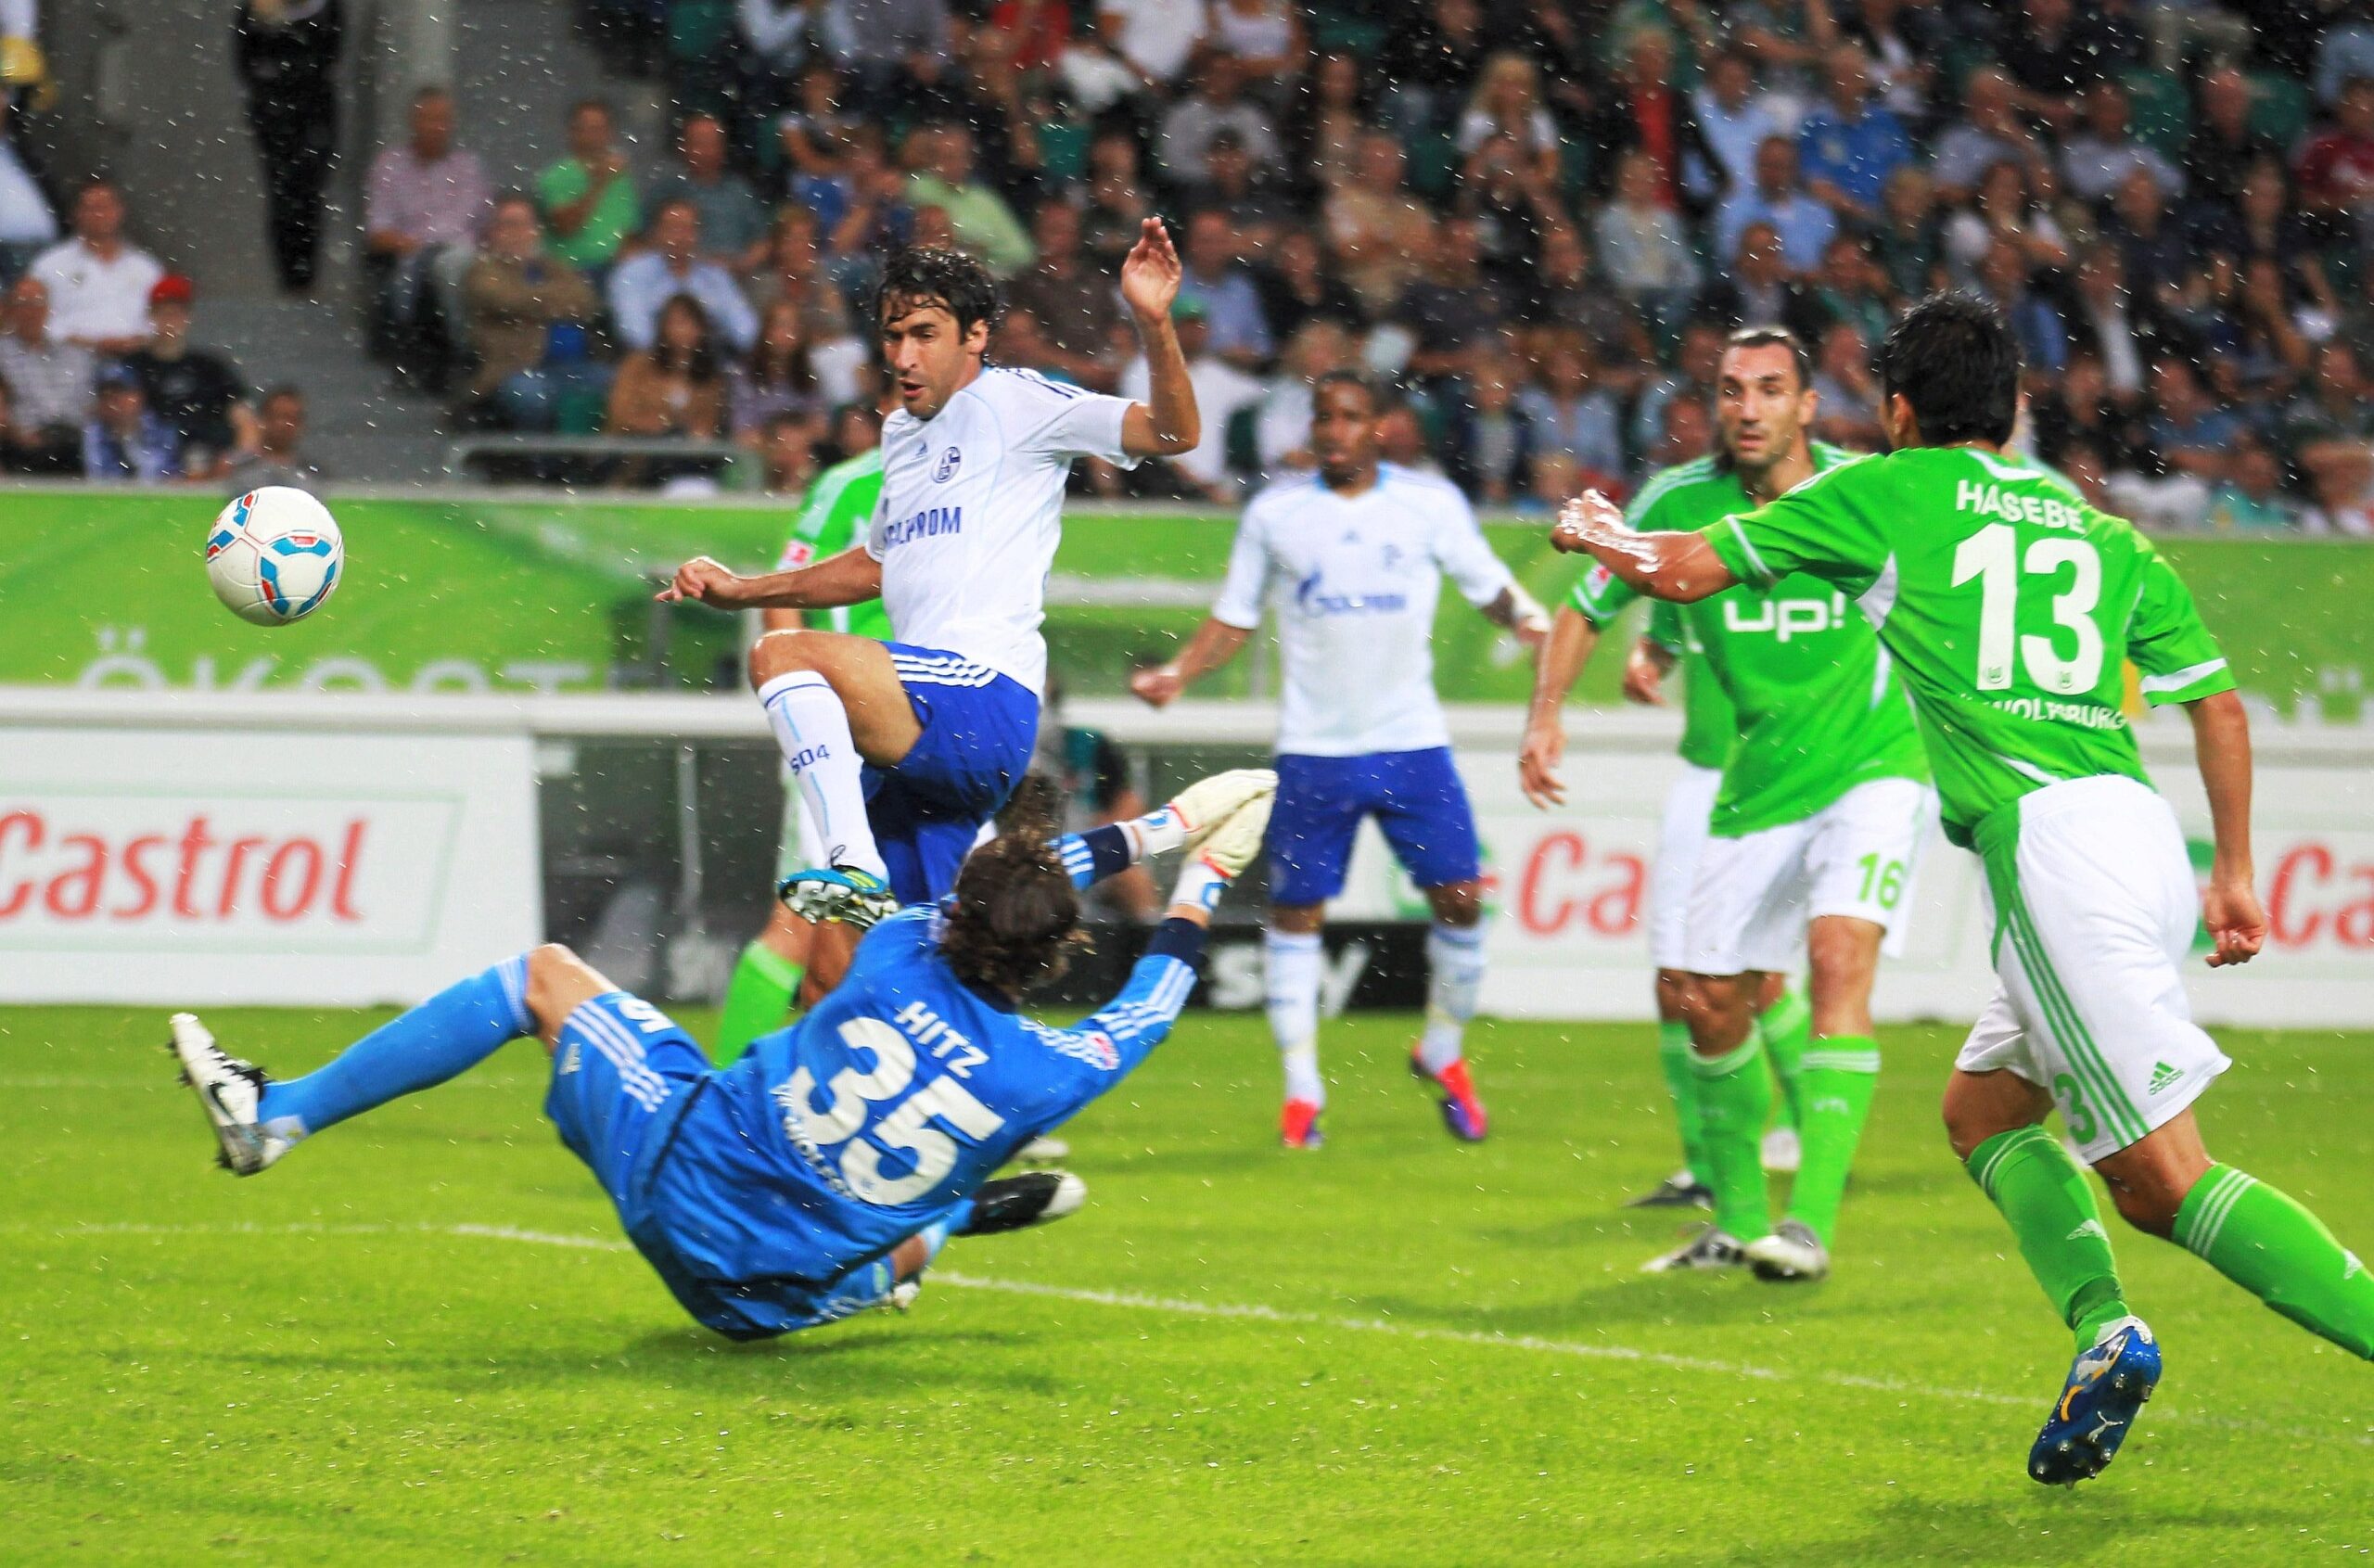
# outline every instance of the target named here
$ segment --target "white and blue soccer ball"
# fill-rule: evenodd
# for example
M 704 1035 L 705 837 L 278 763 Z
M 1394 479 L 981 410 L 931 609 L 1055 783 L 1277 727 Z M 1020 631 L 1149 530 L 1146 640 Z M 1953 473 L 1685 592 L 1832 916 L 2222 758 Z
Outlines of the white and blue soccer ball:
M 342 534 L 326 508 L 310 493 L 289 487 L 262 487 L 238 496 L 222 511 L 208 532 L 205 547 L 206 567 L 213 591 L 225 606 L 245 620 L 262 626 L 285 625 L 306 617 L 325 602 L 337 586 L 343 564 Z

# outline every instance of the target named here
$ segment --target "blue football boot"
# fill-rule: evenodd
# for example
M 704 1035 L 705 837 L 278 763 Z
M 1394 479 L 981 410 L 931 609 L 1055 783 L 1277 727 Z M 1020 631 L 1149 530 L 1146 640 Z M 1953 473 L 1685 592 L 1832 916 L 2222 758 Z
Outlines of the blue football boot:
M 812 924 L 839 922 L 862 932 L 899 910 L 899 901 L 887 884 L 876 874 L 855 866 L 836 865 L 830 868 L 811 868 L 792 873 L 777 885 L 777 897 L 793 913 Z
M 2106 1326 L 2093 1346 L 2076 1357 L 2062 1393 L 2030 1452 L 2028 1473 L 2040 1484 L 2071 1485 L 2098 1474 L 2110 1464 L 2162 1375 L 2162 1354 L 2151 1331 L 2142 1320 L 2130 1315 Z

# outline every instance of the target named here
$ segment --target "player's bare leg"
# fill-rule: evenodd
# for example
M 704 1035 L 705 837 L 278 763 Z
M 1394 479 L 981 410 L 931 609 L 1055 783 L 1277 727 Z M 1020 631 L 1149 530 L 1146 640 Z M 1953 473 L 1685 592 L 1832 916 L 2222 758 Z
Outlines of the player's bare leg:
M 1447 1128 L 1456 1139 L 1480 1142 L 1489 1130 L 1487 1111 L 1474 1090 L 1463 1051 L 1464 1030 L 1475 1011 L 1486 965 L 1482 881 L 1471 879 L 1424 889 L 1434 921 L 1428 936 L 1429 989 L 1424 1030 L 1411 1055 L 1411 1072 L 1442 1090 L 1441 1109 Z
M 810 921 L 846 920 L 863 927 L 896 907 L 887 890 L 887 873 L 866 814 L 862 766 L 893 767 L 911 751 L 923 732 L 886 645 L 864 637 L 809 630 L 784 630 L 761 635 L 748 655 L 749 678 L 826 852 L 828 866 L 787 878 L 785 896 L 796 911 Z
M 1281 1115 L 1281 1139 L 1288 1148 L 1318 1148 L 1322 1141 L 1318 1120 L 1325 1105 L 1325 1088 L 1318 1064 L 1317 1039 L 1324 957 L 1321 942 L 1325 905 L 1272 905 L 1265 936 L 1266 1008 L 1282 1060 L 1285 1094 Z

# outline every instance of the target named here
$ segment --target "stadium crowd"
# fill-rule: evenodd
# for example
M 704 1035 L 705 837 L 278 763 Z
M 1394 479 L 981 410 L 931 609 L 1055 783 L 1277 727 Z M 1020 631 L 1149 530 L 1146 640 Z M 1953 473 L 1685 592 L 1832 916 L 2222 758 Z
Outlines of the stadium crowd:
M 1091 387 L 1128 391 L 1142 377 L 1110 282 L 1138 214 L 1167 214 L 1189 263 L 1180 312 L 1208 437 L 1194 453 L 1128 476 L 1084 466 L 1085 488 L 1225 502 L 1298 463 L 1312 377 L 1351 364 L 1391 383 L 1394 457 L 1443 469 L 1487 507 L 1544 507 L 1588 483 L 1623 493 L 1646 469 L 1704 450 L 1704 398 L 1724 330 L 1746 322 L 1788 324 L 1814 349 L 1825 438 L 1874 445 L 1870 351 L 1895 309 L 1941 284 L 1985 292 L 2010 314 L 2030 360 L 2028 442 L 2104 505 L 2155 527 L 2374 533 L 2374 2 L 2077 4 L 2065 0 L 579 0 L 580 19 L 622 76 L 647 78 L 671 106 L 671 146 L 632 147 L 606 102 L 577 104 L 530 190 L 495 192 L 446 93 L 420 93 L 405 140 L 377 152 L 366 185 L 375 348 L 463 427 L 744 442 L 785 490 L 836 454 L 840 410 L 872 403 L 874 381 L 858 309 L 887 246 L 946 242 L 979 253 L 1009 287 L 995 356 Z M 69 235 L 48 249 L 0 248 L 13 278 L 0 362 L 6 465 L 121 477 L 221 473 L 268 453 L 230 367 L 182 344 L 189 288 L 122 239 L 122 205 L 102 185 L 71 199 Z

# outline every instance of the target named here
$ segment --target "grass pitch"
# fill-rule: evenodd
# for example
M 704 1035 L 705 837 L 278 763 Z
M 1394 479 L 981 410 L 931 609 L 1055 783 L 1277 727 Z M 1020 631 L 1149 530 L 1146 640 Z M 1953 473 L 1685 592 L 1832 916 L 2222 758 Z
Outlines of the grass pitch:
M 468 1077 L 330 1132 L 262 1178 L 239 1183 L 207 1168 L 212 1144 L 160 1050 L 160 1013 L 68 1009 L 0 1011 L 0 1559 L 12 1562 L 1127 1563 L 2304 1563 L 2374 1546 L 2374 1371 L 2285 1323 L 2175 1249 L 2119 1231 L 2122 1265 L 2165 1345 L 2169 1375 L 2116 1467 L 2074 1493 L 2036 1487 L 2022 1461 L 2070 1350 L 1991 1210 L 1943 1148 L 1934 1105 L 1955 1040 L 1943 1030 L 1896 1030 L 1830 1282 L 1798 1289 L 1634 1271 L 1677 1228 L 1617 1207 L 1676 1163 L 1646 1029 L 1525 1025 L 1478 1029 L 1478 1076 L 1497 1115 L 1489 1144 L 1455 1147 L 1402 1069 L 1406 1020 L 1347 1019 L 1323 1042 L 1337 1087 L 1323 1153 L 1274 1147 L 1274 1060 L 1259 1020 L 1192 1015 L 1139 1077 L 1069 1128 L 1091 1206 L 1047 1230 L 952 1246 L 912 1316 L 875 1315 L 767 1345 L 733 1346 L 691 1324 L 622 1242 L 604 1198 L 541 1119 L 542 1052 L 519 1044 Z M 2360 1248 L 2374 1248 L 2373 1037 L 2228 1035 L 2239 1067 L 2210 1099 L 2213 1149 L 2306 1200 Z M 317 1063 L 370 1020 L 348 1013 L 212 1013 L 225 1043 L 286 1072 Z

